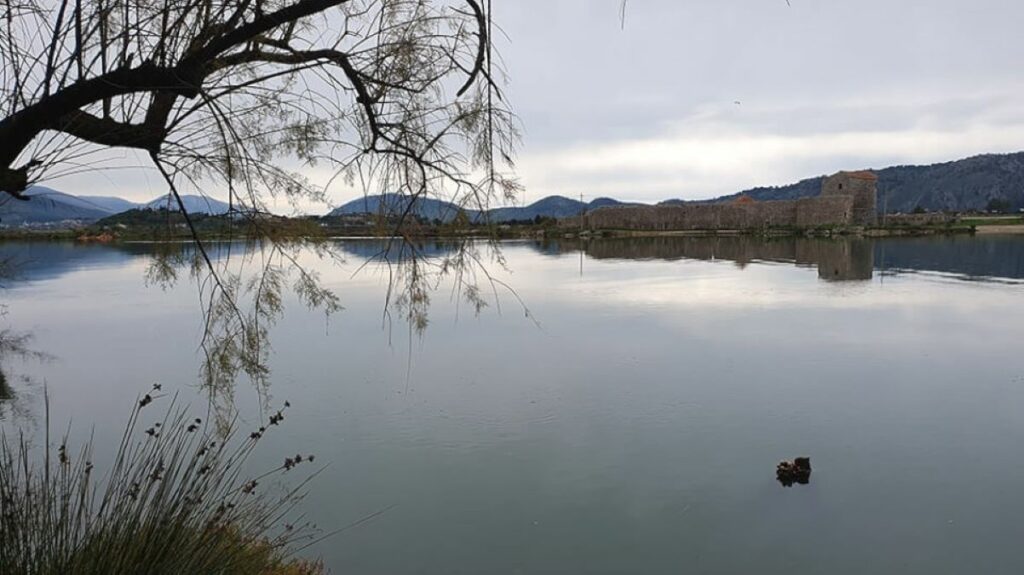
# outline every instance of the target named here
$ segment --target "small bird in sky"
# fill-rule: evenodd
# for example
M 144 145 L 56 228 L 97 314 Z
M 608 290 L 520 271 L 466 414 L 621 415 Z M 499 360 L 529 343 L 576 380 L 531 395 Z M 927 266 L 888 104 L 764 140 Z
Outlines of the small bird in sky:
M 734 103 L 736 105 L 741 105 L 741 101 L 737 100 L 735 100 Z

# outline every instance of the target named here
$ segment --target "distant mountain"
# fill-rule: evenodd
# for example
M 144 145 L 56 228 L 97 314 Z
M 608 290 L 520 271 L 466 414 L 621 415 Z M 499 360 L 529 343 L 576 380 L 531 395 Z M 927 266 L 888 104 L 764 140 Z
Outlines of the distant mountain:
M 612 198 L 602 197 L 603 198 L 598 198 L 590 202 L 588 206 L 589 209 L 595 209 L 601 207 L 610 207 L 632 205 L 644 205 L 637 203 L 625 203 Z
M 97 207 L 108 211 L 112 214 L 124 212 L 133 209 L 139 208 L 140 204 L 117 197 L 105 196 L 74 196 Z
M 399 217 L 407 213 L 429 220 L 437 219 L 443 222 L 451 222 L 459 212 L 459 208 L 454 204 L 446 201 L 429 198 L 416 198 L 414 205 L 411 197 L 400 194 L 367 195 L 351 201 L 331 211 L 328 216 L 352 215 L 357 214 L 378 214 L 390 217 Z M 467 211 L 467 216 L 472 219 L 475 215 L 476 211 Z
M 496 223 L 531 220 L 539 216 L 544 217 L 562 218 L 578 216 L 590 206 L 577 200 L 561 196 L 549 196 L 523 207 L 512 207 L 496 208 L 489 211 L 488 216 L 491 222 Z
M 489 215 L 492 222 L 499 223 L 513 221 L 521 221 L 532 220 L 538 216 L 544 217 L 563 218 L 577 216 L 582 212 L 592 210 L 600 207 L 642 205 L 635 203 L 626 203 L 607 197 L 598 198 L 588 203 L 584 203 L 577 200 L 561 196 L 548 196 L 534 203 L 524 207 L 497 208 L 490 211 Z
M 1005 200 L 1014 212 L 1024 208 L 1024 152 L 1003 155 L 981 155 L 961 160 L 925 166 L 898 166 L 874 170 L 879 177 L 879 211 L 910 212 L 919 207 L 934 211 L 940 210 L 963 211 L 985 209 L 992 200 Z M 20 201 L 0 194 L 0 226 L 51 225 L 67 222 L 88 223 L 133 209 L 178 209 L 177 203 L 164 196 L 142 205 L 114 197 L 92 196 L 76 196 L 40 186 L 33 186 L 26 193 L 30 201 Z M 575 216 L 583 211 L 607 206 L 628 205 L 611 198 L 599 198 L 587 203 L 561 196 L 550 196 L 526 206 L 496 208 L 487 212 L 487 220 L 493 223 L 534 220 L 537 216 L 560 218 Z M 397 193 L 362 197 L 351 201 L 332 211 L 329 215 L 366 214 L 402 215 L 410 206 L 410 199 Z M 758 187 L 711 201 L 729 201 L 743 194 L 760 201 L 812 197 L 819 194 L 824 175 L 781 187 Z M 460 211 L 455 204 L 438 199 L 424 198 L 417 201 L 409 212 L 427 220 L 452 221 Z M 187 195 L 182 198 L 188 212 L 218 215 L 229 211 L 226 203 L 200 195 Z M 475 210 L 465 210 L 471 221 L 484 221 L 481 213 Z M 682 200 L 666 200 L 662 205 L 686 203 Z
M 32 186 L 24 193 L 30 200 L 20 201 L 8 196 L 0 197 L 0 226 L 35 226 L 39 225 L 52 226 L 67 223 L 91 223 L 110 216 L 135 209 L 158 209 L 167 207 L 167 195 L 142 205 L 118 197 L 100 196 L 76 196 L 41 186 Z M 222 214 L 228 211 L 227 204 L 204 196 L 188 195 L 182 197 L 186 207 L 191 213 Z M 170 207 L 174 212 L 178 210 L 177 202 L 171 202 Z
M 47 224 L 65 221 L 75 221 L 84 222 L 97 220 L 112 213 L 99 204 L 42 186 L 33 186 L 24 192 L 30 199 L 26 201 L 17 200 L 12 197 L 0 198 L 0 224 L 7 226 L 15 226 L 39 224 Z
M 115 197 L 93 196 L 76 196 L 41 186 L 32 186 L 25 195 L 37 199 L 44 199 L 48 201 L 67 205 L 75 208 L 87 210 L 97 210 L 107 213 L 115 213 L 136 207 L 135 203 Z
M 599 198 L 587 203 L 561 196 L 548 196 L 527 206 L 495 208 L 487 212 L 487 220 L 492 223 L 532 220 L 539 216 L 543 217 L 564 218 L 578 215 L 583 211 L 599 207 L 626 204 L 610 198 Z M 393 216 L 404 214 L 411 200 L 407 197 L 394 194 L 368 196 L 349 202 L 330 212 L 330 216 L 361 214 L 383 214 Z M 410 213 L 429 220 L 437 219 L 449 223 L 459 213 L 459 209 L 454 203 L 428 198 L 417 200 Z M 480 211 L 466 210 L 466 215 L 473 221 L 484 221 Z
M 181 198 L 186 210 L 190 213 L 200 213 L 212 215 L 220 215 L 229 212 L 229 204 L 206 196 L 194 195 L 182 195 Z M 171 211 L 179 211 L 179 207 L 177 201 L 169 194 L 155 199 L 141 206 L 141 209 L 147 209 L 154 210 L 167 209 Z
M 918 207 L 933 211 L 957 211 L 984 210 L 992 200 L 1006 200 L 1014 211 L 1024 208 L 1024 152 L 1002 155 L 982 155 L 956 161 L 924 166 L 899 166 L 873 170 L 878 176 L 878 209 L 891 213 L 912 211 Z M 760 187 L 717 199 L 716 201 L 729 201 L 744 193 L 757 200 L 791 199 L 819 195 L 824 175 L 782 187 Z M 679 199 L 662 203 L 680 203 Z

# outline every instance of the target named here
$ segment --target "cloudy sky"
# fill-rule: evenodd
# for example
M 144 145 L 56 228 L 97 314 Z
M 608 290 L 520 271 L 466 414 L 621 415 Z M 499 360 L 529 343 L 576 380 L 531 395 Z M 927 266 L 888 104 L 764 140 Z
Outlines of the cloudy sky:
M 521 204 L 553 194 L 656 202 L 668 198 L 704 199 L 759 185 L 779 185 L 838 170 L 945 161 L 982 153 L 1024 150 L 1024 2 L 1013 0 L 793 0 L 713 0 L 627 0 L 625 26 L 621 26 L 619 0 L 493 0 L 497 22 L 505 33 L 500 50 L 510 77 L 509 96 L 525 131 L 518 172 L 527 189 Z M 162 192 L 158 178 L 129 173 L 89 177 L 56 186 L 74 193 L 114 193 L 133 200 L 148 199 Z M 333 198 L 335 206 L 360 193 L 338 189 Z
M 495 11 L 512 41 L 503 51 L 512 77 L 512 103 L 522 117 L 526 134 L 520 164 L 528 201 L 553 193 L 654 201 L 675 197 L 695 199 L 730 193 L 752 186 L 786 184 L 811 176 L 846 169 L 944 161 L 982 153 L 1024 150 L 1024 34 L 1024 2 L 1004 0 L 791 0 L 792 7 L 783 0 L 628 0 L 624 30 L 620 28 L 618 0 L 521 0 L 496 3 Z

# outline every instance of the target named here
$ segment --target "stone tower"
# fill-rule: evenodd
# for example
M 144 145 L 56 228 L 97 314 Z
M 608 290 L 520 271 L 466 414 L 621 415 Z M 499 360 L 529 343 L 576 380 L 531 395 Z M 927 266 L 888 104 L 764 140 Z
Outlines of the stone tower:
M 822 196 L 832 196 L 845 195 L 853 197 L 852 225 L 874 225 L 877 221 L 877 176 L 869 171 L 858 171 L 856 172 L 840 172 L 825 179 L 822 189 Z

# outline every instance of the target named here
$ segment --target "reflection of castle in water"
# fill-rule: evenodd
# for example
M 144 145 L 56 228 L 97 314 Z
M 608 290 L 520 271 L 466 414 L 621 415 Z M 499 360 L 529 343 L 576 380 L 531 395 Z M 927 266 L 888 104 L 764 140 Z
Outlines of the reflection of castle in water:
M 686 259 L 731 261 L 742 267 L 754 261 L 770 261 L 787 262 L 802 266 L 816 266 L 821 279 L 832 281 L 871 280 L 875 267 L 884 275 L 907 273 L 937 273 L 968 281 L 1024 281 L 1024 238 L 1017 236 L 993 236 L 930 236 L 914 238 L 887 238 L 879 239 L 848 237 L 830 239 L 787 236 L 767 239 L 753 236 L 679 236 L 636 238 L 605 238 L 581 242 L 577 240 L 559 240 L 532 244 L 533 248 L 549 255 L 578 252 L 582 245 L 587 255 L 594 259 L 652 259 L 673 260 Z
M 741 267 L 755 261 L 790 262 L 800 266 L 817 266 L 819 278 L 830 281 L 872 280 L 875 260 L 872 241 L 865 239 L 846 239 L 838 240 L 792 237 L 782 237 L 769 240 L 747 236 L 725 236 L 721 237 L 665 237 L 612 239 L 584 242 L 585 254 L 594 259 L 654 259 L 673 260 L 684 259 L 733 261 Z M 564 241 L 562 251 L 579 250 L 579 241 Z

